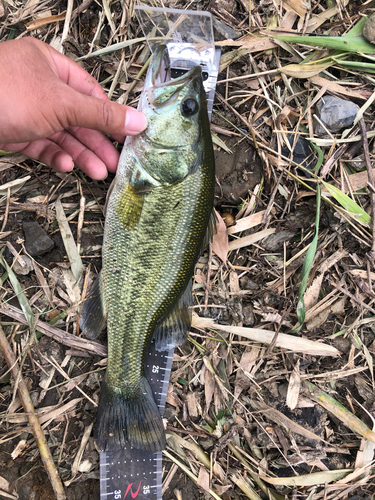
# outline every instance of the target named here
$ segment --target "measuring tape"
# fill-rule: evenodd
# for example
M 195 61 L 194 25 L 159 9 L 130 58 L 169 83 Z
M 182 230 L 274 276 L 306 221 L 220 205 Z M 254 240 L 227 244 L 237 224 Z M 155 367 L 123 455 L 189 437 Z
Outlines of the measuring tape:
M 136 449 L 128 446 L 117 452 L 100 452 L 100 499 L 118 500 L 133 499 L 162 500 L 162 452 L 152 452 Z M 145 373 L 153 391 L 155 399 L 160 411 L 161 416 L 163 416 L 165 407 L 170 375 L 172 364 L 174 349 L 159 352 L 155 350 L 155 345 L 153 340 L 150 345 L 145 364 Z

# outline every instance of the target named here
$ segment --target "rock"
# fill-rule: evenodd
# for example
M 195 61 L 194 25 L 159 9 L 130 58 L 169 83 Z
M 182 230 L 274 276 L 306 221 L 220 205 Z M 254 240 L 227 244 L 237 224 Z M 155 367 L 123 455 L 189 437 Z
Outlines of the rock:
M 240 37 L 241 35 L 242 34 L 213 17 L 213 25 L 214 37 L 215 41 L 220 41 L 230 39 L 234 40 Z
M 42 255 L 50 251 L 54 248 L 54 244 L 53 240 L 49 237 L 42 227 L 35 221 L 27 220 L 29 221 L 23 221 L 23 229 L 25 237 L 25 246 L 27 251 L 30 255 L 34 257 Z
M 365 158 L 363 153 L 362 155 L 358 156 L 357 157 L 350 160 L 345 160 L 345 164 L 346 163 L 358 172 L 360 171 L 366 167 L 366 163 Z
M 375 43 L 375 14 L 374 12 L 367 20 L 364 26 L 362 34 L 363 34 L 363 37 L 371 43 Z
M 29 257 L 25 255 L 21 255 L 22 258 L 26 265 L 24 268 L 20 263 L 18 258 L 12 268 L 15 273 L 21 275 L 27 275 L 34 269 L 33 266 L 32 259 Z
M 290 146 L 293 150 L 292 161 L 300 164 L 306 168 L 311 170 L 315 165 L 315 160 L 313 152 L 308 141 L 304 138 L 298 135 L 295 141 L 295 134 L 288 134 L 287 138 Z M 291 153 L 289 148 L 286 146 L 282 148 L 281 154 L 286 157 L 290 158 Z M 311 177 L 308 173 L 304 171 L 304 177 Z
M 351 346 L 351 345 L 350 341 L 346 338 L 339 336 L 332 340 L 332 344 L 335 348 L 344 353 L 347 353 L 349 350 Z
M 262 244 L 263 247 L 267 250 L 273 252 L 279 250 L 283 248 L 285 242 L 289 241 L 293 236 L 294 238 L 294 233 L 295 232 L 286 230 L 284 231 L 280 231 L 272 234 L 266 238 Z
M 349 127 L 353 124 L 359 108 L 355 103 L 342 99 L 337 98 L 333 96 L 326 95 L 319 100 L 316 105 L 317 116 L 330 132 L 337 132 L 346 127 Z M 322 126 L 318 123 L 315 123 L 315 133 L 318 135 L 325 135 L 326 133 Z

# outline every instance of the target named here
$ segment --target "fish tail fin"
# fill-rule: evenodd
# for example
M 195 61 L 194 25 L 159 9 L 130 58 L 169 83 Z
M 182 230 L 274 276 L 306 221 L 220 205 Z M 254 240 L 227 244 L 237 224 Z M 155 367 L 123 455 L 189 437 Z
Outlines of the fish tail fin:
M 152 452 L 164 450 L 166 443 L 165 431 L 160 413 L 155 401 L 150 385 L 145 377 L 141 377 L 140 384 L 130 397 L 124 388 L 112 387 L 104 380 L 102 384 L 94 437 L 100 450 L 109 451 L 117 451 L 123 448 L 128 444 L 137 449 L 147 450 Z

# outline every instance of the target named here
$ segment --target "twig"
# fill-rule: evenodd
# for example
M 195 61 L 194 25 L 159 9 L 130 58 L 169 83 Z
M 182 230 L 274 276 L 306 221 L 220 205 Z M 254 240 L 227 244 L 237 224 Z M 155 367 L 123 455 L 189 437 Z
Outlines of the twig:
M 72 17 L 73 7 L 74 0 L 68 0 L 67 7 L 63 31 L 61 39 L 61 43 L 63 43 L 67 37 L 69 33 L 70 25 Z
M 18 392 L 34 436 L 38 447 L 43 464 L 47 473 L 56 496 L 56 500 L 66 500 L 64 488 L 55 465 L 49 448 L 44 434 L 34 408 L 26 385 L 20 371 L 13 352 L 3 331 L 0 325 L 0 347 L 7 364 L 10 367 L 13 378 L 18 380 Z
M 71 22 L 73 22 L 77 16 L 86 10 L 90 6 L 93 1 L 94 0 L 86 0 L 76 8 L 73 12 L 71 18 Z
M 59 342 L 65 345 L 92 353 L 103 357 L 107 356 L 107 348 L 96 342 L 77 337 L 58 328 L 50 325 L 40 320 L 38 320 L 36 324 L 35 329 L 41 332 Z M 28 325 L 26 318 L 21 310 L 9 304 L 0 303 L 0 314 L 3 314 L 15 319 L 23 324 Z
M 362 117 L 359 122 L 363 139 L 363 148 L 366 164 L 368 176 L 368 182 L 370 189 L 371 200 L 372 210 L 372 246 L 371 250 L 368 254 L 368 257 L 374 268 L 375 265 L 375 188 L 374 177 L 372 168 L 371 163 L 368 143 L 366 126 L 363 117 Z
M 211 264 L 212 266 L 212 243 L 210 240 L 208 247 L 208 256 L 207 277 L 205 290 L 204 303 L 204 313 L 207 309 L 208 301 L 210 286 Z
M 6 205 L 3 222 L 2 225 L 0 232 L 1 233 L 3 232 L 6 226 L 8 218 L 9 213 L 10 197 L 10 188 L 8 188 L 7 193 L 7 198 Z
M 352 294 L 351 293 L 340 286 L 331 281 L 330 284 L 333 286 L 342 293 L 343 293 L 346 295 L 355 302 L 371 312 L 373 314 L 375 314 L 375 310 L 365 303 L 357 298 Z

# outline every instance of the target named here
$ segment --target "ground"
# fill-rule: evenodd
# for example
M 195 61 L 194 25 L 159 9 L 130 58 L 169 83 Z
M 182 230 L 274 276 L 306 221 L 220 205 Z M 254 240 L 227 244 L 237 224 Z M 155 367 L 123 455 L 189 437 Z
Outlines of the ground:
M 344 36 L 361 34 L 365 18 L 374 11 L 374 3 L 313 1 L 310 7 L 299 1 L 256 2 L 215 0 L 189 3 L 189 8 L 206 10 L 232 30 L 228 38 L 216 27 L 216 41 L 223 49 L 212 123 L 216 168 L 215 204 L 218 227 L 211 246 L 202 253 L 194 273 L 193 325 L 188 339 L 175 353 L 165 415 L 169 454 L 163 461 L 164 499 L 207 499 L 212 494 L 221 499 L 371 499 L 374 495 L 374 432 L 375 403 L 373 365 L 375 332 L 374 318 L 373 199 L 371 181 L 373 114 L 372 97 L 374 90 L 371 46 L 363 45 L 354 52 L 346 53 Z M 22 370 L 22 374 L 41 423 L 68 499 L 99 499 L 99 456 L 91 433 L 105 365 L 106 332 L 93 343 L 85 342 L 78 327 L 79 305 L 100 268 L 104 218 L 102 210 L 113 175 L 102 181 L 93 181 L 78 170 L 62 175 L 24 156 L 3 154 L 0 158 L 0 193 L 1 325 Z M 56 498 L 5 359 L 0 353 L 0 498 L 47 500 Z M 74 10 L 69 33 L 61 48 L 73 60 L 105 46 L 142 36 L 129 4 L 86 1 L 80 11 Z M 114 100 L 136 106 L 143 82 L 132 87 L 149 56 L 142 41 L 132 47 L 82 60 L 81 64 L 98 79 Z M 65 12 L 65 2 L 27 2 L 28 7 L 0 0 L 0 41 L 30 34 L 49 43 L 63 31 L 64 22 L 48 18 L 36 30 L 26 29 L 30 21 Z M 326 94 L 364 106 L 363 119 L 352 131 L 315 134 L 316 101 Z M 17 260 L 28 257 L 22 221 L 36 221 L 54 242 L 54 249 L 32 259 L 27 275 Z M 78 249 L 84 266 L 84 280 L 76 287 L 55 205 L 59 197 L 72 234 L 71 245 Z M 329 35 L 322 39 L 274 39 L 278 35 L 311 34 Z M 117 33 L 112 34 L 105 8 L 110 8 Z M 164 7 L 186 8 L 185 2 L 173 0 Z M 21 309 L 31 306 L 30 328 Z M 193 480 L 176 461 L 190 468 Z M 332 45 L 332 36 L 337 36 L 342 46 Z

